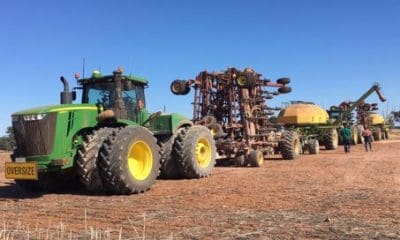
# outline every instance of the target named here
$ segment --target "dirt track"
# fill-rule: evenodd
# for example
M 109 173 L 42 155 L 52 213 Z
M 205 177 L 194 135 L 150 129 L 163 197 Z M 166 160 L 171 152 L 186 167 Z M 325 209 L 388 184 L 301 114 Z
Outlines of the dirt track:
M 145 238 L 170 239 L 305 239 L 350 239 L 400 239 L 400 140 L 392 140 L 386 142 L 374 143 L 375 151 L 366 155 L 361 145 L 354 147 L 349 155 L 342 154 L 342 148 L 336 151 L 321 151 L 320 156 L 305 155 L 294 161 L 268 160 L 263 168 L 217 168 L 211 178 L 197 180 L 159 180 L 150 191 L 144 194 L 128 196 L 89 196 L 81 191 L 63 194 L 29 195 L 18 189 L 13 182 L 4 179 L 3 162 L 8 160 L 8 154 L 0 154 L 0 238 L 18 239 L 29 236 L 44 239 L 141 239 Z

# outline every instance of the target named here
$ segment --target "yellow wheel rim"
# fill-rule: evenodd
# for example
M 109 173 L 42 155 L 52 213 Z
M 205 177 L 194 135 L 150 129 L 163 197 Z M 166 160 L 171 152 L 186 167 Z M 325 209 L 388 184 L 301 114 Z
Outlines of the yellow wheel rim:
M 246 84 L 246 77 L 244 76 L 239 76 L 237 79 L 237 81 L 238 85 L 243 86 Z
M 213 136 L 214 136 L 218 133 L 218 129 L 215 127 L 213 128 L 211 128 L 210 131 Z
M 264 162 L 264 157 L 262 153 L 260 151 L 257 157 L 257 159 L 259 166 L 262 166 Z
M 205 168 L 208 167 L 211 162 L 211 146 L 209 142 L 206 138 L 200 138 L 196 144 L 196 160 L 198 164 L 201 168 Z
M 129 149 L 128 156 L 128 166 L 130 174 L 136 179 L 139 180 L 143 180 L 147 178 L 150 174 L 153 166 L 153 159 L 152 152 L 150 146 L 146 143 L 142 141 L 137 141 L 133 143 Z

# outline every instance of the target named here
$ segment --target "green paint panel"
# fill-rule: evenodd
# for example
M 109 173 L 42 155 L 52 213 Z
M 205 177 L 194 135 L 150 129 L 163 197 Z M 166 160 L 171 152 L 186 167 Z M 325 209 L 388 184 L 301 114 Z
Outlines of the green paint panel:
M 156 135 L 171 134 L 183 124 L 190 122 L 184 116 L 176 113 L 171 113 L 173 114 L 164 114 L 150 121 L 148 126 L 151 131 Z
M 83 129 L 88 129 L 93 128 L 98 124 L 96 119 L 98 115 L 97 107 L 93 105 L 86 105 L 89 106 L 94 106 L 94 108 L 82 108 L 81 105 L 58 105 L 43 111 L 48 112 L 54 112 L 56 109 L 57 116 L 53 149 L 52 153 L 48 155 L 36 156 L 26 156 L 28 161 L 34 161 L 39 165 L 39 169 L 43 171 L 51 170 L 51 161 L 63 159 L 68 161 L 68 164 L 64 165 L 61 169 L 69 168 L 73 166 L 74 157 L 78 147 L 82 140 L 79 134 Z M 33 110 L 28 110 L 29 114 L 34 114 Z M 59 170 L 59 167 L 55 167 L 54 170 Z
M 97 110 L 98 109 L 96 105 L 90 104 L 64 104 L 62 105 L 55 105 L 45 106 L 34 108 L 24 110 L 11 114 L 13 115 L 17 115 L 36 114 L 54 112 L 58 112 L 76 110 Z

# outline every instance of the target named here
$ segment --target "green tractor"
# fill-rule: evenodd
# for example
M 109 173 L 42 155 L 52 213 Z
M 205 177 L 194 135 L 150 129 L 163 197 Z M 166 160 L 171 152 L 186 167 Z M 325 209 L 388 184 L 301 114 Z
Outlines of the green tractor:
M 57 191 L 80 182 L 88 191 L 93 193 L 110 192 L 114 194 L 127 194 L 144 192 L 152 186 L 159 175 L 165 178 L 198 178 L 210 176 L 215 164 L 215 143 L 209 130 L 202 126 L 196 126 L 182 115 L 176 114 L 149 113 L 147 109 L 144 89 L 148 84 L 147 80 L 134 76 L 122 75 L 122 67 L 110 75 L 102 76 L 99 71 L 94 71 L 91 77 L 79 79 L 79 74 L 74 75 L 80 85 L 74 89 L 82 90 L 82 104 L 71 104 L 76 98 L 76 91 L 69 91 L 68 81 L 63 77 L 64 90 L 61 94 L 61 105 L 41 107 L 18 112 L 11 115 L 17 146 L 11 157 L 13 161 L 5 164 L 5 178 L 14 179 L 18 185 L 27 190 Z

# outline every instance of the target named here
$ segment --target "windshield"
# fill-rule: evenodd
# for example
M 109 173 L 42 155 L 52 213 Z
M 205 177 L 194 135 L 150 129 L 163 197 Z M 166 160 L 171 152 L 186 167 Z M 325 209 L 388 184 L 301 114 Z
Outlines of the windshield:
M 330 118 L 336 119 L 340 116 L 340 112 L 335 112 L 331 111 L 330 113 L 329 111 Z
M 99 82 L 97 83 L 92 83 L 84 85 L 82 99 L 82 103 L 96 104 L 100 104 L 106 109 L 111 109 L 114 107 L 115 97 L 115 82 Z M 124 104 L 127 111 L 128 118 L 132 120 L 136 120 L 139 111 L 138 102 L 141 108 L 145 107 L 145 103 L 144 88 L 142 85 L 136 85 L 129 81 L 124 81 L 122 84 L 122 89 L 121 96 Z

